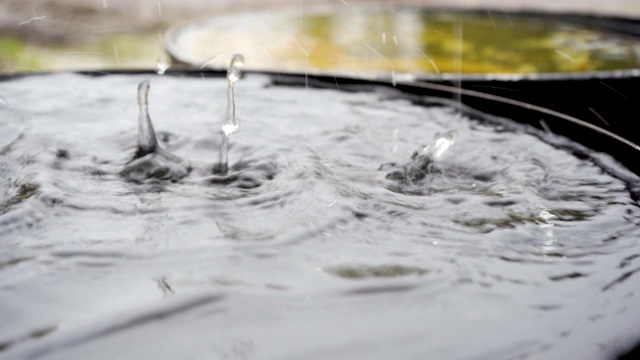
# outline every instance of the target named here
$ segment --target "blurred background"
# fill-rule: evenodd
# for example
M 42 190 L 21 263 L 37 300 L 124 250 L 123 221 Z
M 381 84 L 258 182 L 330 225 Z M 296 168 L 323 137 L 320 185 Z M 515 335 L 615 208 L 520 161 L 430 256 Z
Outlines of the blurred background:
M 73 69 L 77 70 L 126 68 L 131 69 L 150 69 L 155 67 L 159 55 L 163 53 L 163 33 L 174 24 L 194 19 L 250 11 L 288 8 L 303 11 L 315 6 L 328 5 L 344 8 L 367 4 L 388 5 L 413 5 L 467 9 L 468 8 L 507 11 L 531 10 L 558 13 L 567 12 L 640 18 L 640 0 L 535 0 L 301 0 L 71 0 L 1 0 L 0 5 L 0 72 L 7 73 Z

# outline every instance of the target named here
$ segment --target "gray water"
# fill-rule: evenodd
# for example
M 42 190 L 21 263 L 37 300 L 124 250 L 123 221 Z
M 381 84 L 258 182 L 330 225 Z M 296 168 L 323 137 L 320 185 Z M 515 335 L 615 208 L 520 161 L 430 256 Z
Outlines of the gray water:
M 525 128 L 487 123 L 443 105 L 425 105 L 388 88 L 357 92 L 272 86 L 268 77 L 252 74 L 235 85 L 236 111 L 243 125 L 230 142 L 228 175 L 212 175 L 220 144 L 220 125 L 226 108 L 227 80 L 222 78 L 154 76 L 149 94 L 149 111 L 162 149 L 188 162 L 192 172 L 176 182 L 150 178 L 135 182 L 120 173 L 136 152 L 138 111 L 136 89 L 146 75 L 85 76 L 74 74 L 51 74 L 0 81 L 0 358 L 95 359 L 492 359 L 601 359 L 610 358 L 640 337 L 637 290 L 640 286 L 640 211 L 622 178 L 639 181 L 605 154 L 593 154 L 596 162 L 551 145 L 570 142 Z M 408 178 L 387 176 L 411 161 L 412 154 L 451 129 L 457 132 L 456 141 L 422 177 Z

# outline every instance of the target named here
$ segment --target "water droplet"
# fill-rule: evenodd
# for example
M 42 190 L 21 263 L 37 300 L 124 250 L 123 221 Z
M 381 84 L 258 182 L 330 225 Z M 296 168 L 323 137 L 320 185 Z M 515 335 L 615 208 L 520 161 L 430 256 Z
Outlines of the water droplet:
M 161 54 L 158 58 L 157 60 L 156 67 L 156 73 L 160 75 L 163 75 L 170 66 L 170 61 L 169 57 L 165 54 Z
M 239 129 L 239 124 L 236 120 L 235 122 L 225 123 L 222 126 L 222 130 L 224 134 L 228 137 L 234 133 Z
M 441 136 L 436 139 L 422 150 L 422 154 L 427 155 L 431 157 L 435 160 L 439 159 L 455 142 L 457 138 L 457 131 L 450 131 Z
M 422 149 L 419 153 L 415 152 L 412 157 L 412 160 L 401 168 L 393 170 L 386 175 L 386 178 L 391 180 L 412 181 L 419 180 L 425 177 L 433 163 L 437 161 L 455 142 L 457 138 L 457 131 L 450 131 L 438 137 L 427 146 Z
M 240 79 L 242 75 L 241 70 L 244 65 L 244 57 L 239 54 L 235 54 L 232 58 L 227 73 L 227 78 L 229 83 L 227 105 L 225 116 L 222 126 L 222 130 L 225 135 L 229 136 L 237 131 L 239 127 L 239 122 L 235 115 L 235 104 L 233 84 Z
M 232 84 L 239 80 L 242 75 L 241 71 L 244 66 L 244 61 L 245 61 L 244 57 L 240 54 L 234 54 L 230 63 L 229 67 L 227 71 L 227 77 L 228 81 Z

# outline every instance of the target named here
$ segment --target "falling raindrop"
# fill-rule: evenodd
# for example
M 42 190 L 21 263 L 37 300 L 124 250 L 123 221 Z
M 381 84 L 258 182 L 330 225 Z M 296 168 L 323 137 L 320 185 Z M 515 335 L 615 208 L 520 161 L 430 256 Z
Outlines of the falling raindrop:
M 120 61 L 119 54 L 118 50 L 115 44 L 114 43 L 113 48 L 114 55 L 116 62 L 117 63 L 115 64 L 120 65 Z
M 392 153 L 396 153 L 398 152 L 399 144 L 399 129 L 397 128 L 395 128 L 393 132 L 392 139 L 393 137 Z
M 158 57 L 156 65 L 156 73 L 159 75 L 163 75 L 170 66 L 170 61 L 169 57 L 165 54 L 163 53 Z
M 571 62 L 575 62 L 575 59 L 568 54 L 560 50 L 556 49 L 555 52 L 559 55 L 566 59 L 567 60 Z

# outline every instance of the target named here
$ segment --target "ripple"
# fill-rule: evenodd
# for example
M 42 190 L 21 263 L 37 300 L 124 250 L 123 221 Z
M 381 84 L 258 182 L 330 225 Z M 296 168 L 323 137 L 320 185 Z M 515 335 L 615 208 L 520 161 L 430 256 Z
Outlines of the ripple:
M 406 285 L 396 284 L 394 285 L 378 286 L 374 286 L 364 287 L 352 290 L 346 292 L 346 295 L 358 295 L 356 296 L 368 295 L 391 294 L 408 292 L 416 289 L 416 285 Z
M 493 349 L 501 357 L 546 351 L 545 344 L 568 348 L 558 334 L 572 322 L 571 340 L 592 345 L 594 337 L 636 332 L 631 316 L 617 317 L 614 310 L 624 308 L 637 317 L 632 294 L 637 286 L 640 207 L 634 194 L 636 175 L 615 171 L 615 158 L 597 162 L 561 137 L 549 142 L 544 133 L 514 123 L 505 127 L 484 115 L 389 89 L 349 92 L 311 88 L 304 90 L 270 85 L 270 79 L 254 73 L 237 85 L 238 113 L 244 124 L 232 140 L 228 175 L 211 175 L 219 144 L 216 116 L 224 113 L 227 85 L 223 79 L 163 76 L 155 79 L 150 108 L 156 126 L 173 132 L 157 134 L 161 145 L 187 162 L 161 152 L 147 154 L 128 163 L 135 140 L 136 86 L 146 75 L 107 76 L 95 78 L 54 74 L 0 82 L 15 110 L 0 109 L 1 118 L 19 122 L 25 129 L 0 138 L 0 278 L 2 299 L 3 339 L 17 339 L 49 324 L 64 323 L 70 331 L 12 346 L 6 351 L 45 357 L 65 346 L 80 357 L 93 349 L 117 339 L 130 339 L 134 357 L 140 341 L 161 334 L 208 334 L 207 339 L 189 338 L 198 347 L 214 337 L 244 336 L 249 328 L 258 343 L 274 343 L 273 353 L 259 353 L 266 358 L 286 358 L 274 334 L 284 334 L 306 353 L 311 343 L 323 348 L 345 346 L 363 339 L 396 348 L 398 336 L 406 337 L 412 354 L 439 354 L 437 346 L 447 347 L 451 358 L 490 353 L 486 344 L 503 344 Z M 450 129 L 458 130 L 457 142 L 416 174 L 406 171 L 416 148 Z M 201 303 L 190 298 L 189 292 L 208 291 L 213 287 L 225 293 L 205 295 Z M 145 355 L 157 355 L 165 344 L 161 341 Z M 71 81 L 75 86 L 61 89 L 59 84 Z M 399 177 L 385 175 L 402 169 Z M 595 324 L 587 319 L 600 314 Z
M 9 211 L 11 208 L 20 204 L 27 200 L 37 193 L 40 187 L 36 184 L 30 183 L 26 183 L 20 185 L 16 192 L 16 194 L 1 202 L 0 203 L 0 215 L 2 215 Z
M 187 176 L 191 172 L 191 167 L 185 162 L 167 153 L 161 151 L 151 153 L 135 159 L 124 167 L 120 174 L 128 181 L 136 183 L 145 183 L 160 180 L 176 182 Z
M 412 276 L 422 276 L 427 274 L 431 271 L 415 267 L 400 265 L 388 265 L 366 266 L 343 265 L 343 266 L 324 267 L 325 272 L 340 278 L 355 280 L 369 278 L 390 278 Z
M 13 346 L 30 340 L 39 339 L 51 334 L 58 329 L 58 325 L 54 325 L 35 330 L 23 336 L 6 341 L 0 343 L 0 352 L 1 352 Z

